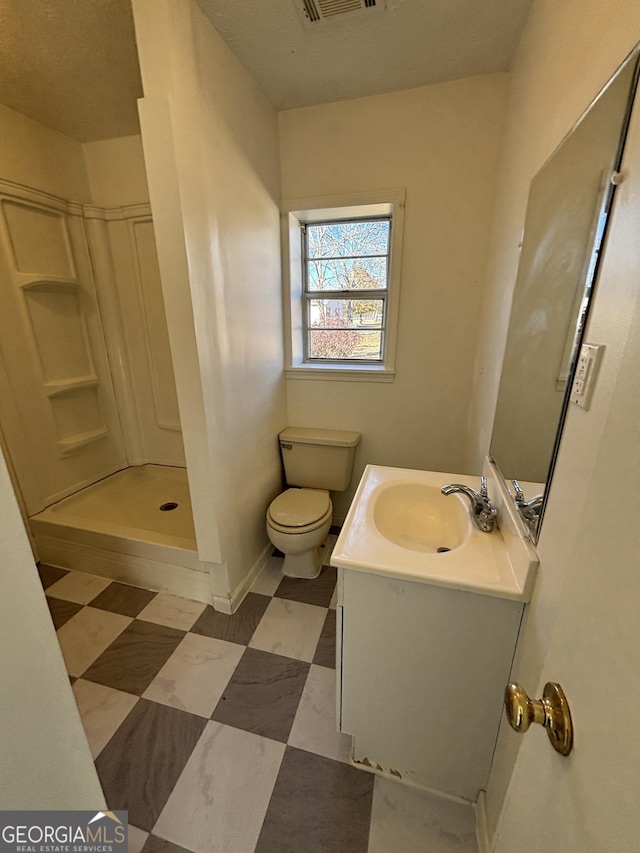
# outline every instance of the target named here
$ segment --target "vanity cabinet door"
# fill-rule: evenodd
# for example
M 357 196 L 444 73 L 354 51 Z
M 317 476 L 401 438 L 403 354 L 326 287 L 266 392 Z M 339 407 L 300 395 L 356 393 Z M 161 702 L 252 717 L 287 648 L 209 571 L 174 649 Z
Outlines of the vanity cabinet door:
M 486 785 L 501 717 L 503 691 L 508 679 L 523 607 L 519 602 L 419 583 L 407 582 L 357 571 L 342 570 L 342 628 L 339 682 L 341 730 L 354 736 L 354 761 L 422 786 L 475 801 L 479 790 Z

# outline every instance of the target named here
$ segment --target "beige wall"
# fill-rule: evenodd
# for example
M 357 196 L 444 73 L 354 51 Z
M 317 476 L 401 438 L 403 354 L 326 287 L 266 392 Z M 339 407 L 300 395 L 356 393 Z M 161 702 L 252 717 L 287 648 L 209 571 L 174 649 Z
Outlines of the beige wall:
M 107 207 L 146 202 L 149 198 L 140 135 L 86 143 L 81 143 L 0 103 L 0 178 L 33 187 L 69 200 Z
M 111 207 L 149 202 L 149 195 L 145 170 L 141 136 L 129 136 L 86 143 L 82 144 L 93 204 L 103 207 Z
M 82 144 L 65 135 L 0 104 L 0 177 L 12 181 L 40 189 L 63 198 L 86 203 L 91 201 L 91 192 L 84 160 Z
M 560 5 L 549 0 L 536 1 L 516 59 L 511 82 L 504 158 L 494 223 L 491 253 L 481 325 L 482 333 L 476 364 L 474 406 L 470 423 L 467 468 L 477 469 L 488 446 L 522 226 L 529 181 L 640 37 L 640 7 L 632 0 L 618 0 L 605 6 L 592 0 L 571 0 Z M 587 505 L 599 501 L 603 480 L 594 480 L 595 456 L 607 419 L 617 419 L 612 394 L 624 347 L 624 333 L 633 310 L 637 278 L 620 276 L 617 272 L 598 283 L 586 340 L 607 345 L 607 353 L 590 412 L 570 407 L 538 548 L 540 567 L 533 599 L 526 611 L 512 676 L 537 696 L 541 690 L 540 677 L 557 617 L 560 597 L 571 571 L 575 571 L 574 583 L 582 583 L 576 559 L 577 545 L 584 537 L 604 535 L 582 513 Z M 492 768 L 487 797 L 489 827 L 492 831 L 497 825 L 514 765 L 523 741 L 503 724 Z M 527 799 L 521 788 L 515 798 L 506 800 L 510 826 L 526 821 Z M 562 849 L 600 850 L 597 846 Z M 635 424 L 619 425 L 622 429 L 636 429 Z M 600 789 L 590 791 L 594 799 L 600 796 Z M 611 560 L 615 560 L 615 546 L 612 542 Z M 506 841 L 505 853 L 513 849 Z
M 363 438 L 357 454 L 352 489 L 334 501 L 337 518 L 343 516 L 363 468 L 367 462 L 461 473 L 487 248 L 506 103 L 507 74 L 495 74 L 389 94 L 280 113 L 282 198 L 291 199 L 405 187 L 406 202 L 398 340 L 395 382 L 389 384 L 308 379 L 287 380 L 288 418 L 290 425 L 361 430 Z
M 145 96 L 141 106 L 143 137 L 169 326 L 199 549 L 202 559 L 219 564 L 213 569 L 214 593 L 225 596 L 236 590 L 267 548 L 265 508 L 280 488 L 280 464 L 276 434 L 285 425 L 283 384 L 278 192 L 279 174 L 276 113 L 194 1 L 188 0 L 133 0 Z

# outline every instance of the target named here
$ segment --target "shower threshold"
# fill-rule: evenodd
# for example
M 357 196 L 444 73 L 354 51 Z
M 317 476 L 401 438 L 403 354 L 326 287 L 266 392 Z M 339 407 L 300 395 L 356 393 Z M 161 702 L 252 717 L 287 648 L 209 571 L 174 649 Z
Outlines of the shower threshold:
M 159 465 L 146 465 L 124 469 L 52 505 L 29 519 L 40 560 L 48 564 L 87 572 L 112 579 L 207 602 L 211 602 L 211 589 L 207 565 L 198 560 L 186 469 Z

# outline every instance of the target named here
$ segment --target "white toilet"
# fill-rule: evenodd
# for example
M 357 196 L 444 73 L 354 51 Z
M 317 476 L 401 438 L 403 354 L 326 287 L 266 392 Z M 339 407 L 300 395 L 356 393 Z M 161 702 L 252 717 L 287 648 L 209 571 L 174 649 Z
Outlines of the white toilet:
M 333 509 L 329 491 L 344 491 L 350 483 L 355 449 L 360 440 L 360 432 L 289 427 L 279 434 L 280 449 L 284 465 L 286 481 L 289 488 L 272 501 L 267 511 L 266 528 L 270 542 L 285 555 L 283 573 L 289 577 L 314 578 L 318 576 L 322 567 L 323 553 L 322 545 L 330 529 Z

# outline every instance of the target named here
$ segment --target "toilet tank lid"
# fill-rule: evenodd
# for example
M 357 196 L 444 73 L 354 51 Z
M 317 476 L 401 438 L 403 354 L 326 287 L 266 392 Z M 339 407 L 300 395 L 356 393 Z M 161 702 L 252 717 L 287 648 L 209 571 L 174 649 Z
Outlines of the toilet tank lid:
M 310 428 L 292 427 L 288 427 L 279 434 L 280 441 L 293 443 L 314 444 L 332 446 L 355 447 L 359 442 L 362 435 L 358 432 L 352 431 Z

